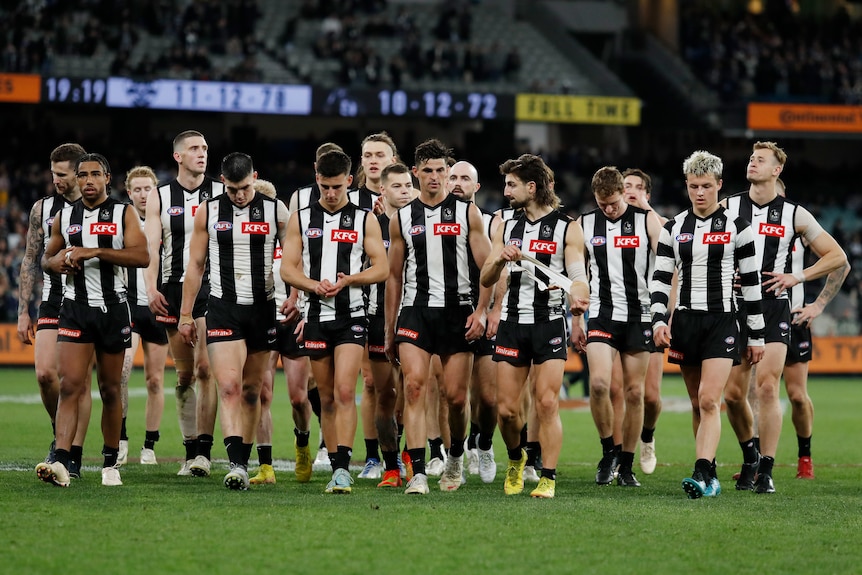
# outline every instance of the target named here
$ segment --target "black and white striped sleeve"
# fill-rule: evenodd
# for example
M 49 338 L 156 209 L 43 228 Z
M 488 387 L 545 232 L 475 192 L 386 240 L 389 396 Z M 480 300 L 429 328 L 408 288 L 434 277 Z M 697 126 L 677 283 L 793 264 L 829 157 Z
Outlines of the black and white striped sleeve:
M 760 274 L 756 257 L 754 232 L 748 222 L 738 217 L 735 223 L 737 228 L 735 254 L 739 271 L 739 279 L 744 300 L 749 333 L 748 346 L 763 346 L 765 339 L 765 325 L 762 306 L 760 279 Z
M 649 287 L 651 299 L 651 308 L 653 329 L 663 325 L 667 325 L 669 312 L 668 307 L 672 285 L 673 272 L 676 265 L 676 259 L 672 241 L 672 231 L 675 220 L 669 220 L 662 228 L 659 238 L 655 260 L 655 269 Z

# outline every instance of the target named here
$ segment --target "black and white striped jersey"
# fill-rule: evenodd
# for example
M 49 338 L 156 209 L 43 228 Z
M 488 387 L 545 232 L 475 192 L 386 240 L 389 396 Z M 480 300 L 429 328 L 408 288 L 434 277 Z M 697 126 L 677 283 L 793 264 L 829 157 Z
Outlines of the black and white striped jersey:
M 804 270 L 806 258 L 809 252 L 810 248 L 806 247 L 800 236 L 796 236 L 787 263 L 784 273 L 798 274 Z M 803 307 L 805 303 L 805 287 L 802 282 L 788 289 L 791 310 Z
M 318 201 L 298 212 L 300 234 L 303 244 L 302 262 L 304 275 L 318 282 L 326 279 L 333 283 L 337 282 L 337 273 L 352 275 L 362 272 L 365 254 L 364 245 L 367 218 L 374 215 L 349 202 L 337 212 L 331 213 L 324 209 Z M 307 318 L 321 323 L 338 319 L 362 317 L 366 315 L 363 291 L 360 286 L 349 286 L 334 297 L 324 298 L 314 293 L 308 293 Z
M 417 198 L 396 212 L 397 224 L 405 244 L 402 307 L 448 308 L 472 304 L 469 272 L 468 251 L 469 221 L 468 212 L 471 204 L 450 194 L 441 202 L 431 208 Z
M 366 211 L 372 211 L 376 200 L 379 196 L 379 193 L 373 192 L 364 186 L 361 188 L 348 190 L 348 201 Z M 319 201 L 320 197 L 320 191 L 319 187 L 316 183 L 309 186 L 297 189 L 294 193 L 297 197 L 296 208 L 297 210 L 305 208 Z
M 207 210 L 208 253 L 210 265 L 210 296 L 227 302 L 248 305 L 264 302 L 274 298 L 274 281 L 272 271 L 272 263 L 278 228 L 277 201 L 258 193 L 247 205 L 240 208 L 231 201 L 226 193 L 219 197 L 205 202 L 202 206 Z
M 654 259 L 647 227 L 647 211 L 634 206 L 627 206 L 625 211 L 618 219 L 611 221 L 599 208 L 582 215 L 581 224 L 584 234 L 585 250 L 589 259 L 590 283 L 590 300 L 589 317 L 631 323 L 650 322 L 649 270 Z
M 317 184 L 313 183 L 312 185 L 297 189 L 293 194 L 296 198 L 296 210 L 304 209 L 314 203 L 318 203 L 320 196 L 320 190 Z
M 162 283 L 174 283 L 183 282 L 188 265 L 189 245 L 193 229 L 194 215 L 202 202 L 220 196 L 224 190 L 224 184 L 206 176 L 200 187 L 194 190 L 187 190 L 180 185 L 176 179 L 158 188 L 159 207 L 162 231 Z M 203 281 L 208 282 L 208 272 L 204 273 Z
M 468 246 L 468 255 L 470 266 L 470 275 L 472 303 L 475 309 L 478 303 L 480 284 L 480 274 L 481 270 L 474 260 L 472 252 Z M 491 232 L 491 224 L 496 214 L 478 206 L 480 211 L 482 219 L 483 230 L 487 238 L 492 241 Z
M 93 208 L 87 208 L 80 200 L 67 206 L 57 216 L 66 247 L 72 247 L 124 249 L 124 220 L 125 210 L 134 208 L 110 198 Z M 64 298 L 92 307 L 96 307 L 125 302 L 127 298 L 125 267 L 102 262 L 99 258 L 91 258 L 83 261 L 82 268 L 74 274 L 65 275 Z
M 369 285 L 368 296 L 368 316 L 376 316 L 383 317 L 385 305 L 385 281 L 375 284 Z M 383 243 L 387 253 L 390 245 L 389 226 L 390 218 L 385 213 L 377 216 L 381 228 Z
M 504 295 L 501 319 L 522 324 L 533 324 L 565 317 L 563 289 L 542 289 L 533 278 L 522 270 L 526 269 L 535 270 L 535 276 L 548 284 L 552 283 L 546 274 L 529 262 L 521 260 L 518 267 L 510 268 L 507 290 Z M 516 218 L 504 222 L 503 241 L 505 245 L 515 245 L 524 253 L 529 255 L 546 265 L 553 271 L 567 275 L 564 252 L 566 235 L 569 225 L 576 225 L 569 217 L 556 210 L 553 210 L 535 222 L 529 221 L 523 211 Z
M 41 200 L 40 226 L 43 232 L 43 241 L 42 252 L 43 254 L 51 235 L 51 227 L 57 213 L 70 204 L 65 199 L 61 194 L 54 194 L 56 195 L 46 197 Z M 63 295 L 63 275 L 43 270 L 42 301 L 58 304 L 62 301 Z
M 130 305 L 143 306 L 148 306 L 148 299 L 144 276 L 144 268 L 126 268 L 127 294 Z M 144 225 L 144 219 L 141 217 L 141 228 L 143 231 Z
M 502 221 L 507 221 L 512 219 L 517 215 L 518 210 L 511 208 L 500 208 L 498 211 Z
M 796 230 L 799 222 L 806 222 L 806 239 L 817 237 L 822 230 L 808 211 L 783 197 L 777 196 L 767 204 L 761 206 L 753 202 L 748 192 L 744 192 L 726 198 L 728 217 L 740 217 L 751 223 L 754 236 L 757 266 L 760 272 L 785 273 L 786 264 L 791 252 L 794 240 L 797 236 Z M 763 288 L 761 296 L 765 299 L 788 299 L 787 290 L 778 295 Z
M 734 313 L 733 288 L 735 269 L 739 267 L 739 281 L 746 306 L 751 345 L 762 344 L 764 328 L 760 288 L 760 277 L 755 249 L 754 233 L 747 221 L 739 217 L 731 218 L 723 207 L 719 208 L 706 218 L 697 217 L 690 209 L 679 214 L 665 224 L 660 235 L 655 262 L 655 270 L 650 286 L 653 327 L 668 323 L 668 306 L 673 270 L 678 269 L 677 308 L 686 310 L 719 313 Z

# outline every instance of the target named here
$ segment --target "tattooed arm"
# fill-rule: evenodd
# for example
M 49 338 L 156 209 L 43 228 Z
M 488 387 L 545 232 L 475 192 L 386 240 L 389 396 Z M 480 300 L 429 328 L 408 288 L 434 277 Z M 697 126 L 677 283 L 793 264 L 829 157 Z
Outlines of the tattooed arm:
M 808 325 L 810 322 L 821 314 L 830 301 L 836 296 L 850 271 L 850 267 L 849 263 L 845 263 L 844 265 L 834 270 L 827 275 L 824 286 L 815 301 L 800 308 L 792 310 L 793 316 L 792 323 L 800 325 Z
M 20 341 L 28 345 L 32 345 L 32 340 L 35 336 L 34 326 L 29 313 L 29 307 L 33 294 L 34 285 L 39 273 L 38 258 L 43 246 L 44 234 L 41 224 L 41 215 L 43 200 L 39 198 L 31 209 L 25 251 L 22 262 L 19 277 L 19 298 L 17 334 Z

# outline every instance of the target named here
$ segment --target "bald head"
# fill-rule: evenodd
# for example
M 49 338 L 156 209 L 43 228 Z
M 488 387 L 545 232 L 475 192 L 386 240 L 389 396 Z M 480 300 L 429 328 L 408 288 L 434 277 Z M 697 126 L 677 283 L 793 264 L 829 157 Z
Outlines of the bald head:
M 467 201 L 474 201 L 474 197 L 480 186 L 478 179 L 478 173 L 475 167 L 467 161 L 458 161 L 450 168 L 447 183 L 447 191 Z

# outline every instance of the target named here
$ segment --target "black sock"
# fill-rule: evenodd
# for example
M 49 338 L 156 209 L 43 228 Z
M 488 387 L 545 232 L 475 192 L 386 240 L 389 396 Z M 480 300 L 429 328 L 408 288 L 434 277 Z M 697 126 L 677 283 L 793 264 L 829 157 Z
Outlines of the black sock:
M 307 447 L 309 444 L 310 435 L 310 431 L 301 431 L 295 428 L 294 433 L 296 440 L 296 447 Z
M 613 454 L 615 451 L 615 446 L 613 436 L 608 436 L 610 437 L 600 438 L 600 441 L 602 448 L 603 455 Z
M 487 451 L 491 449 L 493 436 L 492 434 L 479 434 L 476 442 L 478 449 L 483 451 Z M 528 441 L 525 446 L 529 444 Z
M 753 438 L 739 443 L 743 453 L 744 462 L 750 464 L 754 464 L 757 460 L 757 455 L 759 451 L 755 444 L 755 438 Z
M 247 468 L 253 446 L 253 443 L 242 443 L 242 460 L 241 462 L 243 466 Z
M 104 468 L 116 466 L 118 459 L 119 448 L 111 448 L 103 444 L 102 454 L 104 459 L 102 463 Z
M 214 440 L 212 435 L 203 434 L 198 436 L 197 455 L 201 455 L 207 458 L 207 459 L 211 459 L 211 451 Z
M 379 451 L 379 439 L 365 439 L 366 455 L 366 461 L 370 459 L 375 459 L 380 460 Z
M 709 460 L 705 459 L 697 459 L 695 463 L 695 475 L 700 473 L 701 479 L 705 482 L 710 481 L 711 477 L 711 464 Z
M 315 388 L 308 390 L 308 399 L 314 414 L 320 422 L 321 414 L 321 404 L 319 390 L 316 386 Z
M 336 468 L 349 469 L 349 466 L 352 454 L 352 447 L 342 445 L 338 445 L 337 449 L 336 464 Z
M 225 445 L 229 461 L 233 465 L 242 465 L 243 449 L 242 437 L 238 436 L 231 436 L 224 438 L 224 445 Z
M 55 461 L 60 462 L 67 468 L 69 467 L 69 462 L 71 458 L 70 456 L 70 452 L 64 449 L 59 449 L 59 448 L 55 450 Z
M 526 445 L 527 458 L 526 465 L 529 466 L 535 467 L 539 456 L 541 452 L 540 442 L 534 441 L 529 441 Z
M 452 437 L 449 452 L 449 456 L 457 458 L 462 456 L 464 453 L 464 444 L 466 438 L 460 437 Z
M 145 433 L 145 438 L 144 447 L 148 449 L 154 449 L 154 443 L 160 440 L 160 436 L 159 430 L 152 431 L 148 430 Z
M 713 459 L 710 464 L 710 477 L 713 478 L 717 478 L 716 460 L 714 459 Z
M 621 451 L 619 455 L 618 463 L 621 471 L 624 470 L 631 471 L 633 466 L 634 454 L 633 452 L 629 452 Z
M 191 460 L 195 458 L 197 454 L 197 439 L 190 439 L 188 440 L 184 440 L 183 443 L 185 450 L 185 456 L 186 460 Z
M 519 461 L 523 455 L 521 446 L 518 446 L 512 449 L 507 449 L 507 455 L 510 461 Z
M 641 436 L 641 441 L 644 443 L 650 443 L 653 441 L 654 437 L 655 428 L 649 429 L 643 426 Z
M 72 445 L 69 454 L 69 459 L 76 462 L 81 463 L 83 454 L 83 446 Z
M 758 453 L 760 452 L 760 440 L 759 436 L 754 436 L 753 441 Z
M 387 451 L 383 450 L 382 455 L 386 471 L 395 470 L 399 470 L 398 461 L 398 451 Z
M 272 465 L 272 444 L 260 444 L 256 447 L 260 465 Z
M 426 452 L 425 448 L 417 448 L 413 449 L 407 449 L 407 452 L 410 458 L 414 476 L 420 474 L 425 474 L 425 460 Z
M 771 475 L 773 470 L 774 463 L 775 461 L 773 457 L 766 456 L 762 456 L 758 469 L 758 473 L 761 475 Z
M 525 423 L 520 432 L 520 446 L 521 448 L 525 448 L 527 441 L 527 423 L 526 425 Z
M 470 428 L 470 432 L 467 439 L 467 449 L 476 449 L 476 438 L 479 433 L 479 427 L 477 423 L 471 421 Z
M 122 417 L 121 429 L 120 440 L 128 441 L 128 438 L 126 426 L 126 417 Z
M 429 455 L 430 459 L 436 459 L 434 458 L 444 459 L 443 452 L 443 440 L 439 437 L 429 439 Z
M 329 452 L 328 450 L 327 454 L 330 462 L 330 466 L 333 473 L 337 467 L 337 451 L 335 452 Z
M 810 436 L 806 438 L 797 435 L 798 449 L 798 457 L 811 457 L 811 441 L 812 437 Z
M 614 447 L 614 452 L 617 458 L 619 459 L 620 455 L 622 452 L 622 444 L 615 444 Z
M 551 480 L 555 480 L 556 476 L 556 469 L 554 468 L 543 468 L 541 471 L 541 477 L 545 477 Z
M 403 423 L 401 424 L 397 424 L 397 442 L 396 446 L 400 451 L 400 447 L 402 443 L 402 439 L 404 431 L 404 427 Z

